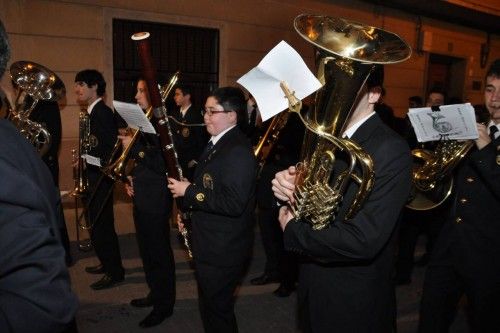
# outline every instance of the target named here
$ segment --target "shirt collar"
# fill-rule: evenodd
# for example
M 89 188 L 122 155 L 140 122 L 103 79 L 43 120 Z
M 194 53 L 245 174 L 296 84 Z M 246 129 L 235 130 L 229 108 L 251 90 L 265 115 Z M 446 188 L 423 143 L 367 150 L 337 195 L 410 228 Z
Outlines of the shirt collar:
M 364 123 L 371 117 L 375 114 L 375 111 L 372 112 L 365 117 L 361 119 L 352 126 L 347 130 L 343 133 L 342 137 L 344 137 L 351 138 L 360 126 Z
M 210 140 L 215 145 L 223 135 L 233 128 L 236 127 L 236 124 L 232 126 L 223 131 L 217 135 L 216 136 L 212 136 Z
M 87 113 L 90 115 L 94 107 L 98 102 L 102 100 L 102 98 L 100 97 L 98 98 L 97 98 L 94 102 L 89 105 L 87 109 Z

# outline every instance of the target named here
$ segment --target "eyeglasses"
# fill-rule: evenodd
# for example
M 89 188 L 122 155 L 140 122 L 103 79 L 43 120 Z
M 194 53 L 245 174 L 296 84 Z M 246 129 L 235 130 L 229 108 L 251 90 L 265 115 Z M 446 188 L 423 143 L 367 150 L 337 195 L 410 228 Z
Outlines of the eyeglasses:
M 202 114 L 203 116 L 208 115 L 210 118 L 213 114 L 222 113 L 226 113 L 233 112 L 230 110 L 214 110 L 214 109 L 210 107 L 202 110 Z

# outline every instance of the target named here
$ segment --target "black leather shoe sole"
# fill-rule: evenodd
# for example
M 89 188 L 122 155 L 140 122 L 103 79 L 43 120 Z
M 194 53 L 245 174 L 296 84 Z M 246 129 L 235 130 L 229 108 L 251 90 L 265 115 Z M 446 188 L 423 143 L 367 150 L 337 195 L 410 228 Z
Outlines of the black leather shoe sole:
M 283 285 L 280 285 L 278 289 L 276 289 L 273 293 L 275 296 L 284 298 L 285 297 L 289 297 L 291 294 L 295 289 L 294 287 L 287 287 Z
M 265 274 L 263 275 L 250 280 L 250 283 L 253 285 L 264 285 L 270 283 L 275 283 L 280 281 L 279 277 L 277 276 L 269 275 Z
M 98 265 L 96 266 L 90 266 L 85 268 L 85 272 L 89 273 L 90 274 L 105 274 L 104 269 L 102 265 Z
M 115 279 L 107 275 L 104 275 L 104 277 L 89 286 L 93 289 L 98 290 L 107 289 L 112 287 L 124 281 L 123 277 L 119 279 Z
M 154 306 L 152 300 L 148 297 L 144 297 L 146 298 L 140 298 L 131 300 L 130 304 L 131 306 L 141 308 Z
M 173 310 L 167 311 L 168 312 L 153 310 L 146 318 L 142 320 L 139 324 L 140 327 L 145 328 L 152 327 L 161 324 L 165 319 L 169 317 L 173 314 Z

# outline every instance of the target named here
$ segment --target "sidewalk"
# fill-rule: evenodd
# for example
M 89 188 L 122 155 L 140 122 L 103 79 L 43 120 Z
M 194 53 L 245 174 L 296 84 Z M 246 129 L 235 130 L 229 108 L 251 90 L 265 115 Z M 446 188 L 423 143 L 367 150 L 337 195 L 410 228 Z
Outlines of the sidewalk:
M 77 250 L 73 202 L 65 202 L 65 215 L 75 263 L 70 269 L 73 287 L 80 300 L 80 306 L 77 316 L 77 322 L 80 333 L 119 332 L 145 332 L 137 324 L 149 313 L 150 309 L 140 309 L 131 307 L 129 303 L 131 299 L 145 296 L 148 292 L 138 251 L 132 217 L 132 206 L 126 198 L 120 197 L 115 202 L 115 220 L 120 243 L 123 262 L 126 271 L 125 282 L 114 288 L 98 291 L 93 290 L 88 286 L 100 277 L 84 273 L 84 267 L 97 264 L 97 260 L 93 252 L 84 253 Z M 296 292 L 287 298 L 276 297 L 272 293 L 279 285 L 275 283 L 263 286 L 254 286 L 249 283 L 250 279 L 261 274 L 264 266 L 265 258 L 258 228 L 256 228 L 253 257 L 249 269 L 239 290 L 235 308 L 240 333 L 299 332 L 296 323 Z M 177 299 L 173 316 L 164 321 L 161 325 L 148 329 L 147 332 L 159 332 L 180 333 L 203 332 L 197 301 L 197 289 L 193 271 L 188 265 L 187 256 L 175 229 L 171 230 L 171 238 L 176 264 L 176 277 Z M 412 285 L 397 287 L 398 309 L 398 333 L 415 333 L 418 321 L 418 309 L 421 293 L 421 288 L 425 268 L 416 267 Z M 466 332 L 464 316 L 460 314 L 450 332 L 459 333 Z

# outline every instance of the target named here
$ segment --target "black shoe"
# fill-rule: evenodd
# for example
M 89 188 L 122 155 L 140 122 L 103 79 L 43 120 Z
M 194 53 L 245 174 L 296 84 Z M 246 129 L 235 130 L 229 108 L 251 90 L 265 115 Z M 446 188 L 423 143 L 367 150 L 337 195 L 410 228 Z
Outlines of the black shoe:
M 280 297 L 288 297 L 295 289 L 296 288 L 292 286 L 288 286 L 282 283 L 281 283 L 279 287 L 273 293 L 275 296 Z
M 100 264 L 96 266 L 91 266 L 85 267 L 85 272 L 89 273 L 90 274 L 105 274 L 104 269 L 102 264 Z
M 152 327 L 158 325 L 173 314 L 173 310 L 164 311 L 155 309 L 153 309 L 153 311 L 140 322 L 139 325 L 140 327 L 145 328 Z
M 396 278 L 395 277 L 394 282 L 396 286 L 407 285 L 411 284 L 411 279 L 409 278 Z
M 114 278 L 106 274 L 101 278 L 101 279 L 94 283 L 90 285 L 91 288 L 95 290 L 100 290 L 110 288 L 118 284 L 119 283 L 124 281 L 124 277 L 118 278 Z
M 148 296 L 149 297 L 139 298 L 131 300 L 130 305 L 134 307 L 142 308 L 145 307 L 149 307 L 153 306 L 153 303 L 150 297 Z
M 264 273 L 264 274 L 258 277 L 251 279 L 250 282 L 253 285 L 266 285 L 264 284 L 279 282 L 280 280 L 278 276 Z

